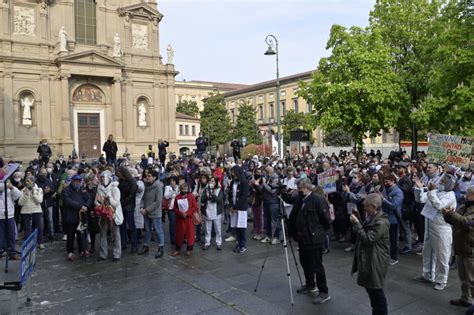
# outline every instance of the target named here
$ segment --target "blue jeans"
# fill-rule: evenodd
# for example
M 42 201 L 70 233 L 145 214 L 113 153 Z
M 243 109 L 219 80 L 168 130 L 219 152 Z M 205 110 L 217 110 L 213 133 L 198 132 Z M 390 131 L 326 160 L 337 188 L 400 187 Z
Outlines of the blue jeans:
M 123 211 L 124 219 L 123 223 L 120 227 L 121 240 L 122 244 L 121 245 L 124 249 L 127 245 L 127 241 L 128 237 L 127 232 L 127 225 L 130 232 L 130 237 L 131 241 L 132 249 L 137 249 L 138 245 L 138 240 L 134 216 L 134 211 Z
M 280 204 L 265 204 L 263 205 L 264 209 L 264 217 L 266 233 L 269 238 L 277 238 L 279 239 L 281 232 L 281 225 L 279 219 Z M 274 235 L 272 235 L 273 229 L 276 226 L 275 230 Z
M 159 241 L 159 245 L 160 247 L 164 245 L 164 236 L 162 224 L 162 219 L 161 217 L 157 218 L 150 218 L 146 216 L 144 216 L 144 223 L 146 231 L 145 236 L 144 242 L 144 246 L 149 246 L 151 240 L 152 232 L 152 226 L 154 227 L 158 235 Z
M 170 243 L 174 245 L 175 245 L 175 243 L 176 237 L 175 239 L 176 231 L 176 214 L 173 210 L 169 210 L 168 212 L 167 210 L 169 222 L 169 227 Z

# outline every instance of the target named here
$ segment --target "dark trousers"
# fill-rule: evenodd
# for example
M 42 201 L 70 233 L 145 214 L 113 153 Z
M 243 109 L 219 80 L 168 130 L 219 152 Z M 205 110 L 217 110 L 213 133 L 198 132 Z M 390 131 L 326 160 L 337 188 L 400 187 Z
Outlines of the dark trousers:
M 60 212 L 59 205 L 58 201 L 54 201 L 53 206 L 53 224 L 55 233 L 59 233 L 60 231 Z
M 108 165 L 112 165 L 116 166 L 117 162 L 117 160 L 116 155 L 106 154 L 106 161 Z
M 278 203 L 272 204 L 268 204 L 264 203 L 263 205 L 264 211 L 264 224 L 267 236 L 270 238 L 275 238 L 279 239 L 280 238 L 281 230 L 281 226 L 279 218 L 280 205 Z M 275 226 L 275 230 L 273 235 L 272 236 L 273 229 Z
M 417 204 L 417 210 L 414 216 L 414 226 L 418 237 L 417 241 L 419 242 L 423 242 L 424 241 L 425 225 L 425 218 L 422 214 L 421 216 L 421 208 L 419 212 L 418 210 L 419 204 Z
M 391 224 L 390 227 L 389 231 L 390 245 L 390 256 L 393 260 L 397 260 L 398 258 L 398 245 L 399 229 L 399 225 L 397 224 Z
M 166 154 L 159 154 L 159 159 L 162 166 L 165 166 Z
M 16 233 L 15 219 L 13 218 L 9 218 L 8 220 L 2 219 L 0 221 L 0 249 L 10 250 L 9 254 L 14 256 L 15 252 L 15 231 Z M 5 233 L 8 232 L 7 234 Z
M 241 159 L 240 151 L 233 151 L 233 157 L 235 162 L 236 162 Z
M 239 248 L 243 248 L 246 247 L 246 233 L 247 229 L 245 228 L 235 228 L 237 241 L 237 245 Z
M 383 289 L 376 289 L 366 288 L 367 293 L 368 292 L 371 304 L 372 310 L 372 314 L 375 315 L 383 315 L 388 314 L 387 303 L 385 295 Z
M 326 279 L 324 267 L 322 261 L 323 253 L 322 255 L 323 248 L 308 247 L 300 243 L 299 244 L 299 256 L 301 265 L 303 268 L 305 276 L 307 286 L 313 288 L 317 285 L 319 292 L 324 293 L 328 293 L 328 288 L 326 283 Z M 316 276 L 316 284 L 315 281 L 315 274 Z
M 168 212 L 167 210 L 169 222 L 169 227 L 170 243 L 173 245 L 175 245 L 176 241 L 176 214 L 173 210 L 169 210 Z
M 127 226 L 130 233 L 130 239 L 133 250 L 138 248 L 138 240 L 134 216 L 134 211 L 123 211 L 124 219 L 124 221 L 120 227 L 121 240 L 122 244 L 121 243 L 122 248 L 126 248 L 127 244 L 128 237 L 127 232 Z
M 83 252 L 85 249 L 84 245 L 85 243 L 85 233 L 81 233 L 77 231 L 77 228 L 79 223 L 71 223 L 65 222 L 63 226 L 64 231 L 67 236 L 66 249 L 67 247 L 67 253 L 74 253 L 74 241 L 76 237 L 77 239 L 78 248 L 79 252 Z
M 39 244 L 43 244 L 43 214 L 41 213 L 35 213 L 31 214 L 21 214 L 22 218 L 24 233 L 24 239 L 26 240 L 29 236 L 31 234 L 32 228 L 37 228 L 38 230 L 37 243 Z

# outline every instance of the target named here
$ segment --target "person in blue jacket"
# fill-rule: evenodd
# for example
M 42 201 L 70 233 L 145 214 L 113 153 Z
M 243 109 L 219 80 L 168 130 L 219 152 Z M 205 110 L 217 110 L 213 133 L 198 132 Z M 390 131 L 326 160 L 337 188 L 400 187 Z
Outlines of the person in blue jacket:
M 383 200 L 382 207 L 383 211 L 387 214 L 390 224 L 390 265 L 394 265 L 398 263 L 398 249 L 399 227 L 399 218 L 401 218 L 401 214 L 404 197 L 403 192 L 396 183 L 396 177 L 392 174 L 388 174 L 384 179 L 384 184 L 385 188 L 383 194 Z

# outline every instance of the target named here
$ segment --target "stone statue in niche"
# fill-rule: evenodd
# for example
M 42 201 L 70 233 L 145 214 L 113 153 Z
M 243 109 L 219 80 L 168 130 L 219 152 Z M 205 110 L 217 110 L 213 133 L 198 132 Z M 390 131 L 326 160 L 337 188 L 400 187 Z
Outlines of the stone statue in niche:
M 122 57 L 121 39 L 120 38 L 118 33 L 116 33 L 114 37 L 114 45 L 113 56 L 116 57 Z
M 29 8 L 18 6 L 14 6 L 14 33 L 24 35 L 34 36 L 34 31 L 36 27 L 35 22 L 34 8 Z
M 23 108 L 22 117 L 22 124 L 25 125 L 32 125 L 32 120 L 31 109 L 33 105 L 34 101 L 34 100 L 32 97 L 30 100 L 30 98 L 26 96 L 21 99 L 21 107 Z
M 58 38 L 60 46 L 59 49 L 60 52 L 67 52 L 67 37 L 68 35 L 66 31 L 64 26 L 62 26 L 58 34 Z
M 167 63 L 169 64 L 173 64 L 174 53 L 174 49 L 172 47 L 170 43 L 167 48 L 167 54 L 168 58 Z
M 147 113 L 145 104 L 142 102 L 141 102 L 138 107 L 138 124 L 140 127 L 144 127 L 147 126 L 146 117 L 146 113 Z

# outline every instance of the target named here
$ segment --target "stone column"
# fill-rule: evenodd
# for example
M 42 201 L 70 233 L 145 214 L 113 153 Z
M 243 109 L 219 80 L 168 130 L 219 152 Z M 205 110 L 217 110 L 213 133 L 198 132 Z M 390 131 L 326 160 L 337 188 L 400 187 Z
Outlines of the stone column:
M 47 44 L 49 40 L 48 21 L 48 16 L 49 6 L 44 2 L 43 1 L 40 5 L 40 16 L 39 20 L 37 24 L 37 28 L 38 32 L 37 33 L 41 43 L 43 43 Z
M 113 116 L 114 124 L 114 136 L 115 134 L 118 140 L 122 141 L 124 137 L 124 125 L 123 116 L 124 118 L 123 112 L 122 92 L 122 79 L 116 76 L 113 80 L 113 97 L 112 95 L 113 103 L 113 108 L 114 118 Z
M 60 97 L 58 98 L 61 102 L 60 107 L 62 107 L 62 122 L 63 138 L 67 143 L 72 143 L 74 136 L 74 130 L 75 126 L 73 124 L 74 119 L 73 114 L 73 109 L 70 103 L 70 96 L 68 80 L 71 74 L 61 74 L 59 80 L 60 78 Z
M 4 110 L 3 112 L 4 116 L 3 118 L 4 134 L 5 140 L 14 140 L 15 136 L 15 128 L 18 122 L 20 122 L 20 117 L 16 117 L 16 113 L 20 113 L 18 109 L 16 112 L 14 107 L 18 105 L 13 103 L 13 76 L 11 72 L 6 72 L 3 76 L 3 84 L 4 90 L 3 101 L 4 99 L 3 106 Z
M 42 128 L 41 129 L 41 137 L 43 138 L 52 139 L 52 132 L 51 128 L 55 121 L 51 114 L 50 95 L 49 77 L 47 69 L 42 69 L 42 73 L 47 73 L 40 76 L 41 83 L 41 111 L 37 111 L 37 116 L 40 120 Z
M 123 121 L 125 134 L 124 136 L 127 141 L 133 141 L 139 139 L 135 139 L 135 132 L 137 127 L 136 114 L 136 106 L 133 106 L 133 80 L 125 80 L 124 83 L 125 88 L 124 109 L 125 115 L 123 116 L 128 118 Z
M 107 47 L 111 45 L 107 42 L 107 34 L 109 33 L 106 22 L 106 10 L 105 1 L 103 0 L 96 0 L 97 12 L 96 20 L 97 22 L 96 29 L 97 27 L 97 44 L 100 48 L 101 52 L 107 54 Z
M 10 4 L 9 3 L 4 1 L 0 1 L 0 38 L 8 38 L 10 33 L 9 28 L 9 24 L 10 18 L 9 20 L 10 7 L 9 9 Z

